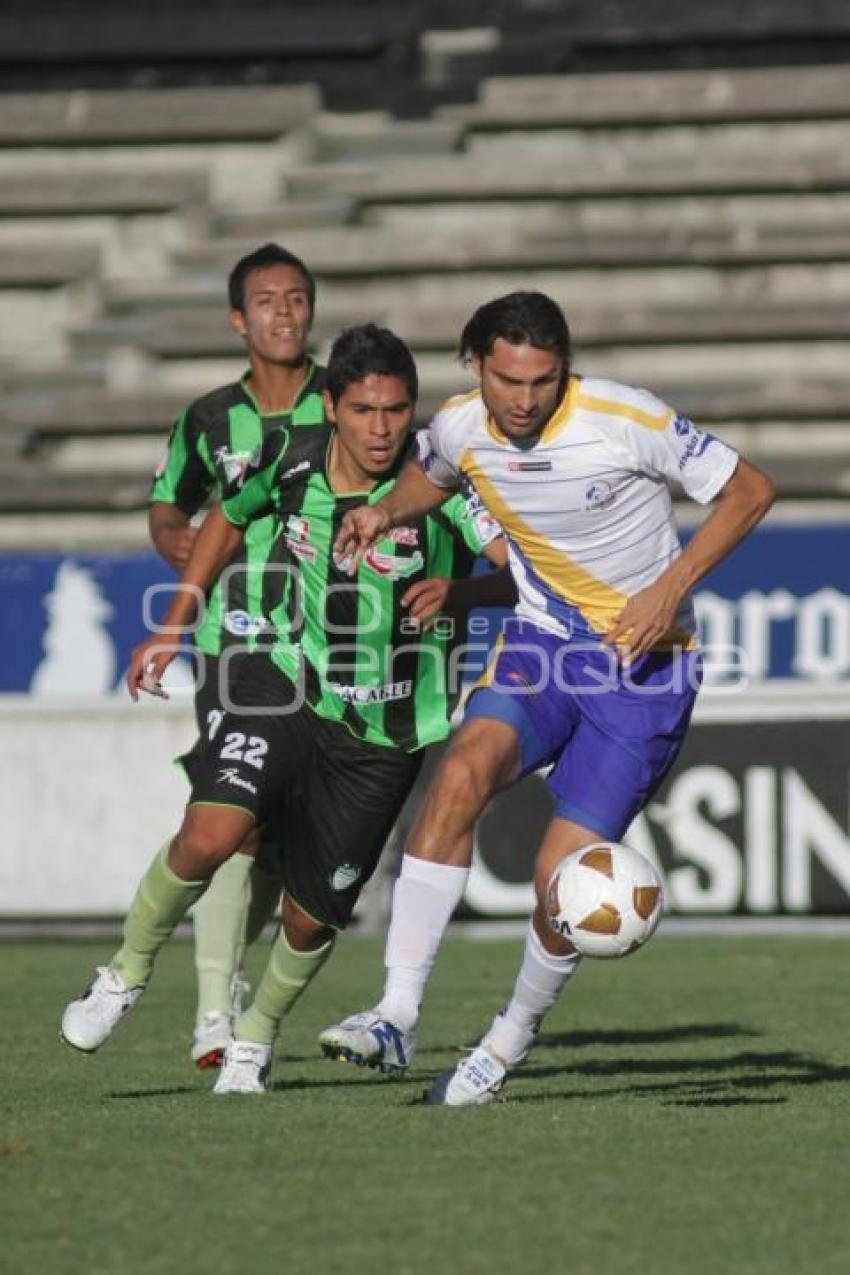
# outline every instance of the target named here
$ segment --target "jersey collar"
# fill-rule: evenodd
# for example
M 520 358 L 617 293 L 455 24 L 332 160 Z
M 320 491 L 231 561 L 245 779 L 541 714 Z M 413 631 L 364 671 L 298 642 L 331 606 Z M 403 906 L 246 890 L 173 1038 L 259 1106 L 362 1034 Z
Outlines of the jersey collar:
M 550 443 L 567 424 L 575 406 L 581 378 L 576 375 L 569 375 L 566 388 L 559 403 L 530 450 L 542 443 Z M 497 442 L 504 446 L 514 447 L 518 450 L 524 450 L 499 430 L 489 411 L 485 417 L 485 427 L 489 435 Z
M 267 419 L 273 419 L 279 417 L 289 417 L 313 388 L 313 382 L 316 378 L 317 366 L 313 360 L 308 357 L 307 362 L 307 370 L 293 402 L 289 408 L 274 412 L 263 413 L 248 383 L 250 375 L 250 368 L 245 371 L 240 378 L 239 383 L 243 392 L 258 415 Z

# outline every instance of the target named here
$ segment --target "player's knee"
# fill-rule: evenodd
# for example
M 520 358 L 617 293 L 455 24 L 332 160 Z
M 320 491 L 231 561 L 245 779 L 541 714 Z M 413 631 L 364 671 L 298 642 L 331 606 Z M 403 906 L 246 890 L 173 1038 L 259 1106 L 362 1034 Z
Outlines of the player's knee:
M 311 917 L 300 908 L 290 897 L 286 896 L 283 902 L 281 913 L 282 924 L 287 943 L 295 951 L 310 951 L 322 946 L 333 936 L 333 930 L 329 927 Z
M 499 786 L 498 773 L 487 756 L 483 754 L 470 742 L 458 747 L 451 747 L 442 760 L 435 779 L 436 795 L 443 809 L 472 810 L 476 816 Z
M 478 777 L 469 757 L 465 751 L 454 752 L 450 751 L 443 758 L 434 779 L 432 790 L 435 801 L 442 810 L 460 809 L 473 801 L 474 792 L 479 786 Z
M 172 845 L 170 859 L 175 870 L 188 879 L 203 879 L 209 876 L 239 848 L 250 826 L 245 822 L 220 817 L 220 812 L 213 807 L 189 807 L 180 830 Z

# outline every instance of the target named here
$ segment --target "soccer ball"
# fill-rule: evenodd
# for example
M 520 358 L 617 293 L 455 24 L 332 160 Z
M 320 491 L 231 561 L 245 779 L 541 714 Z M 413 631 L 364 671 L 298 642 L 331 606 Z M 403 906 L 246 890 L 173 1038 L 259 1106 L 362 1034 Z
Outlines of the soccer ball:
M 610 958 L 628 955 L 647 942 L 657 927 L 663 907 L 663 891 L 659 875 L 647 858 L 629 846 L 612 843 L 599 843 L 587 846 L 567 856 L 556 868 L 547 887 L 547 918 L 551 927 L 585 956 Z

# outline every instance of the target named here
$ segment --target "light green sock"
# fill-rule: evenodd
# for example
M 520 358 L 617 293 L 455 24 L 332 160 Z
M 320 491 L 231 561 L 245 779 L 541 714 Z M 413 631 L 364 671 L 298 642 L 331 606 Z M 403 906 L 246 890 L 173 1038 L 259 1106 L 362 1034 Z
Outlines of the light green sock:
M 231 1010 L 231 984 L 233 976 L 241 968 L 245 946 L 245 927 L 249 904 L 249 882 L 253 859 L 245 854 L 236 853 L 217 869 L 207 890 L 193 909 L 195 963 L 198 989 L 197 1019 L 210 1012 L 219 1012 L 229 1016 Z
M 158 851 L 138 887 L 123 927 L 123 944 L 110 963 L 111 968 L 117 972 L 128 986 L 144 985 L 148 982 L 156 955 L 190 907 L 206 890 L 208 881 L 184 881 L 174 873 L 167 862 L 170 841 Z
M 283 888 L 282 880 L 279 875 L 274 874 L 259 866 L 255 860 L 252 865 L 250 877 L 250 901 L 245 932 L 245 944 L 250 947 L 260 936 L 266 924 L 274 914 L 278 906 Z
M 273 1044 L 282 1020 L 290 1011 L 300 996 L 327 960 L 336 941 L 334 937 L 318 950 L 306 952 L 296 952 L 289 945 L 282 930 L 272 946 L 269 960 L 252 1004 L 239 1018 L 234 1028 L 235 1039 L 267 1044 Z

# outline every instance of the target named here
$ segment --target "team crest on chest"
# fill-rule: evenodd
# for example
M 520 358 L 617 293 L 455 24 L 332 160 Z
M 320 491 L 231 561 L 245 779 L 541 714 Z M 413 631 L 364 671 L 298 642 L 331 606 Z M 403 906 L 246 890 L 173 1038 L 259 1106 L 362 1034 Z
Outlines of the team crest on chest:
M 611 484 L 603 480 L 596 480 L 587 487 L 585 493 L 585 510 L 592 511 L 606 509 L 614 502 L 615 494 Z

